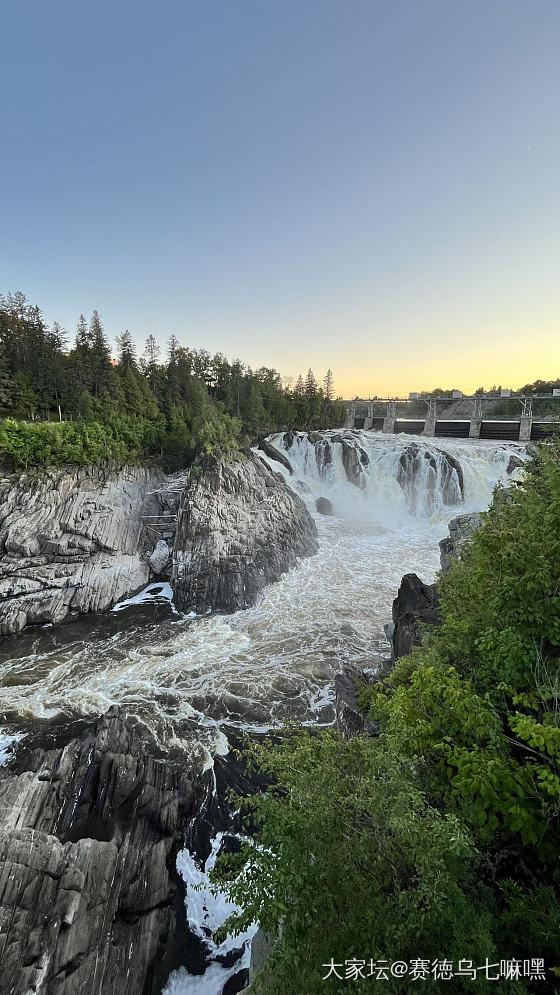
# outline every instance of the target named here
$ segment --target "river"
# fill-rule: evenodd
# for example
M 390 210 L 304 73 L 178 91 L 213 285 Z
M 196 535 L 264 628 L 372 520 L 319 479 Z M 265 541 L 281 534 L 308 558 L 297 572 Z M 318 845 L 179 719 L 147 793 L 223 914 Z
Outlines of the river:
M 488 507 L 496 483 L 506 480 L 511 453 L 523 457 L 524 447 L 511 443 L 442 439 L 437 440 L 363 432 L 353 434 L 355 442 L 364 454 L 357 485 L 348 480 L 339 443 L 316 447 L 302 437 L 291 445 L 280 434 L 269 441 L 285 451 L 294 469 L 293 475 L 276 462 L 270 464 L 302 495 L 314 517 L 319 535 L 319 551 L 264 591 L 253 608 L 230 615 L 183 616 L 174 610 L 169 585 L 154 585 L 106 615 L 81 618 L 55 628 L 28 630 L 20 636 L 4 639 L 0 646 L 0 679 L 2 710 L 0 761 L 21 736 L 47 734 L 50 727 L 99 715 L 117 702 L 144 727 L 163 752 L 184 753 L 190 765 L 211 766 L 214 753 L 227 753 L 229 728 L 265 731 L 289 718 L 313 724 L 333 722 L 333 679 L 342 668 L 373 668 L 390 653 L 383 626 L 391 620 L 391 606 L 403 574 L 414 571 L 426 582 L 432 582 L 439 567 L 438 541 L 447 534 L 447 523 L 456 514 Z M 403 476 L 402 457 L 412 444 L 420 455 L 413 472 Z M 214 984 L 208 974 L 190 992 L 219 993 L 225 976 Z M 332 502 L 333 516 L 318 515 L 314 503 L 320 495 Z M 460 501 L 460 480 L 441 454 L 444 450 L 462 470 L 464 501 Z M 187 991 L 179 976 L 170 981 L 168 993 Z M 197 869 L 186 857 L 183 875 L 196 878 Z M 196 926 L 197 910 L 189 911 L 192 926 Z

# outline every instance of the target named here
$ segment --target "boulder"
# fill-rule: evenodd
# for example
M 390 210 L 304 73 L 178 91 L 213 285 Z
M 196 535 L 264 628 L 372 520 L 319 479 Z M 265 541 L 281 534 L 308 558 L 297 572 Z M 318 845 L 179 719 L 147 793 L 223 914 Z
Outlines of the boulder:
M 100 995 L 159 995 L 170 971 L 169 952 L 177 941 L 184 943 L 185 924 L 179 880 L 175 870 L 175 854 L 183 842 L 188 825 L 201 802 L 205 788 L 191 780 L 179 764 L 173 768 L 167 760 L 156 760 L 117 706 L 61 748 L 17 754 L 9 767 L 0 769 L 0 991 L 17 995 L 40 992 L 62 995 L 90 992 Z
M 517 469 L 521 468 L 524 464 L 524 461 L 514 454 L 513 453 L 510 457 L 506 470 L 506 474 L 509 476 Z
M 442 620 L 439 608 L 439 603 L 435 585 L 425 585 L 416 574 L 407 574 L 402 578 L 397 597 L 393 602 L 392 615 L 394 626 L 392 641 L 392 655 L 394 660 L 411 653 L 414 646 L 420 645 L 422 637 L 422 626 L 427 625 L 440 625 Z
M 319 513 L 323 515 L 328 516 L 332 515 L 333 511 L 332 504 L 329 500 L 323 497 L 316 498 L 316 509 Z
M 172 579 L 176 606 L 182 610 L 204 611 L 211 609 L 232 612 L 253 605 L 260 591 L 294 566 L 300 557 L 314 554 L 318 550 L 316 527 L 303 501 L 286 483 L 282 476 L 271 471 L 265 462 L 250 450 L 227 461 L 210 456 L 203 460 L 199 472 L 191 475 L 189 486 L 182 496 L 173 556 Z
M 167 543 L 165 540 L 159 540 L 149 558 L 148 562 L 152 572 L 158 575 L 162 573 L 169 563 L 171 552 Z

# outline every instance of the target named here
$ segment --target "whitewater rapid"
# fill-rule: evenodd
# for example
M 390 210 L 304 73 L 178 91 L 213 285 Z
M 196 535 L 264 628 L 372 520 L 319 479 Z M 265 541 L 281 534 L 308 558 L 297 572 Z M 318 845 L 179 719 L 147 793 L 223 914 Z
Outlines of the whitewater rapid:
M 294 474 L 275 461 L 269 463 L 305 500 L 317 523 L 320 551 L 265 590 L 253 608 L 230 615 L 185 616 L 173 611 L 169 585 L 151 585 L 144 595 L 121 604 L 111 615 L 78 619 L 58 628 L 29 630 L 0 644 L 0 688 L 3 736 L 19 734 L 38 722 L 46 726 L 61 719 L 98 716 L 116 702 L 145 726 L 162 749 L 196 751 L 205 765 L 215 752 L 226 752 L 228 727 L 262 731 L 287 719 L 327 723 L 333 720 L 333 679 L 341 667 L 372 668 L 389 653 L 383 627 L 391 618 L 391 605 L 404 572 L 416 572 L 425 582 L 432 582 L 439 567 L 438 541 L 447 533 L 447 522 L 458 513 L 487 507 L 497 481 L 504 480 L 511 453 L 524 454 L 517 445 L 463 440 L 434 440 L 356 431 L 346 441 L 368 455 L 357 485 L 348 481 L 339 443 L 330 443 L 330 462 L 324 462 L 324 451 L 300 436 L 291 444 L 281 434 L 269 440 L 289 457 Z M 441 450 L 461 464 L 465 502 L 449 504 L 456 483 L 447 479 L 447 502 L 442 498 Z M 430 457 L 419 461 L 412 491 L 398 482 L 400 459 L 411 444 Z M 319 495 L 330 499 L 334 515 L 318 515 L 314 504 Z

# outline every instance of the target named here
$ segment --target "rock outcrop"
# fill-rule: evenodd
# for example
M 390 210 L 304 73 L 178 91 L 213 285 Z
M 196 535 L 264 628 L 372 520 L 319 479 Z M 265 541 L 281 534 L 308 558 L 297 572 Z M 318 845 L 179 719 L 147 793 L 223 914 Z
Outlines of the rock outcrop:
M 457 516 L 450 521 L 448 526 L 450 535 L 439 542 L 441 570 L 443 575 L 447 573 L 454 558 L 459 558 L 461 554 L 461 550 L 468 541 L 480 522 L 480 512 L 473 513 Z
M 176 893 L 175 855 L 183 840 L 186 826 L 199 805 L 198 790 L 181 768 L 172 769 L 167 761 L 154 759 L 116 706 L 61 749 L 36 751 L 0 771 L 0 991 L 17 995 L 39 992 L 51 995 L 76 995 L 85 991 L 101 995 L 158 995 L 170 970 L 168 953 L 174 946 L 175 929 L 184 945 L 186 933 L 182 895 Z
M 207 457 L 198 473 L 193 473 L 187 489 L 182 496 L 173 558 L 172 581 L 177 607 L 204 611 L 210 608 L 230 612 L 251 606 L 264 586 L 274 581 L 296 564 L 299 557 L 311 555 L 317 551 L 316 527 L 302 499 L 289 488 L 282 476 L 271 471 L 268 465 L 250 450 L 225 463 L 214 457 Z
M 150 575 L 148 557 L 155 544 L 154 533 L 148 526 L 165 512 L 162 495 L 152 494 L 165 478 L 160 471 L 136 467 L 110 472 L 100 467 L 76 467 L 0 479 L 0 634 L 15 633 L 28 625 L 60 622 L 68 613 L 100 612 L 146 584 Z
M 287 457 L 278 449 L 265 439 L 259 437 L 258 444 L 258 449 L 265 453 L 268 458 L 281 464 L 289 471 L 291 476 L 293 473 L 293 469 L 291 464 Z
M 350 739 L 358 735 L 365 734 L 371 736 L 379 735 L 378 725 L 359 707 L 357 686 L 352 674 L 349 670 L 345 670 L 335 676 L 335 700 L 336 728 L 345 739 Z
M 333 512 L 333 508 L 330 500 L 322 496 L 317 498 L 315 503 L 317 512 L 325 516 L 331 516 Z
M 435 585 L 425 585 L 416 574 L 406 574 L 402 578 L 397 597 L 393 602 L 392 615 L 394 626 L 392 641 L 392 655 L 394 660 L 411 653 L 414 646 L 420 645 L 422 637 L 422 627 L 426 625 L 441 625 L 441 618 L 437 593 Z
M 341 457 L 348 481 L 361 489 L 365 486 L 365 480 L 363 474 L 363 468 L 369 464 L 369 458 L 366 453 L 360 446 L 343 437 L 341 444 Z

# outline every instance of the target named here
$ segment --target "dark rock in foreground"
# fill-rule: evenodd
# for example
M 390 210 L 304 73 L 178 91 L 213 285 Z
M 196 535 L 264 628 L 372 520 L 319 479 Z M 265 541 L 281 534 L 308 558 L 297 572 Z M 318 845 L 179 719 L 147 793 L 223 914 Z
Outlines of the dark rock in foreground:
M 0 769 L 0 992 L 20 995 L 38 991 L 47 995 L 157 995 L 170 972 L 165 952 L 172 947 L 176 926 L 184 938 L 185 926 L 182 900 L 175 901 L 175 854 L 182 841 L 186 824 L 197 806 L 195 791 L 187 775 L 147 755 L 144 746 L 115 705 L 107 714 L 60 750 L 38 750 L 15 770 Z
M 437 625 L 441 624 L 438 598 L 435 585 L 425 585 L 416 574 L 406 574 L 402 578 L 397 597 L 393 602 L 392 615 L 394 626 L 392 645 L 392 653 L 394 659 L 410 654 L 415 646 L 420 645 L 422 637 L 421 625 Z
M 213 609 L 231 612 L 253 605 L 260 591 L 294 566 L 300 557 L 317 553 L 316 527 L 302 499 L 291 490 L 280 475 L 272 472 L 266 463 L 252 452 L 248 452 L 225 463 L 214 457 L 207 457 L 199 474 L 192 473 L 188 487 L 182 496 L 173 559 L 172 581 L 176 604 L 180 609 L 202 611 Z
M 345 670 L 335 676 L 335 695 L 336 727 L 343 737 L 347 740 L 364 733 L 370 736 L 378 736 L 378 726 L 360 707 L 358 703 L 358 693 L 356 684 L 352 674 L 349 670 Z

